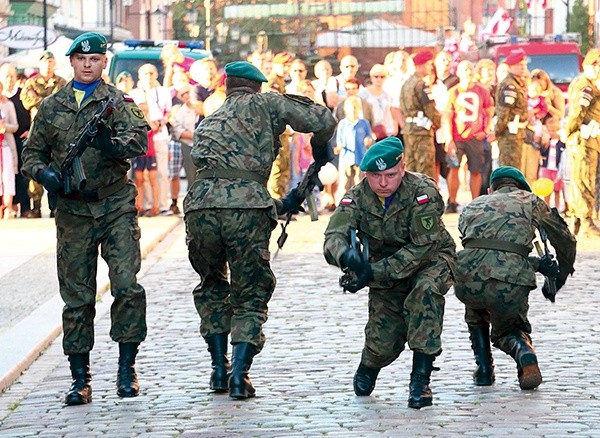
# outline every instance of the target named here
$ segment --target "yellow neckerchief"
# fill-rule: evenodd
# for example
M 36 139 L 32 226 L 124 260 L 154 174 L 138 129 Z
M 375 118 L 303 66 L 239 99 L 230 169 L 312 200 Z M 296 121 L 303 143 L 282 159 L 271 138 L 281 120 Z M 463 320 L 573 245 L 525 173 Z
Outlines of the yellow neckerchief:
M 79 90 L 75 88 L 73 88 L 74 92 L 74 96 L 77 102 L 79 108 L 80 106 L 81 108 L 81 104 L 85 95 L 85 91 Z

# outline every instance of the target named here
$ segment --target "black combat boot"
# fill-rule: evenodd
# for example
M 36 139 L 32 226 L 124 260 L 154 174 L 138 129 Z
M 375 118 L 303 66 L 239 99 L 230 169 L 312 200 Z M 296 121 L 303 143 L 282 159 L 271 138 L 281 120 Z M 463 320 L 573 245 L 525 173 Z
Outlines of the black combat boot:
M 135 367 L 135 359 L 138 352 L 139 343 L 119 343 L 119 364 L 117 378 L 117 394 L 121 397 L 136 397 L 139 393 L 139 385 Z
M 473 374 L 473 379 L 476 386 L 491 386 L 495 380 L 494 365 L 491 349 L 490 341 L 489 324 L 484 324 L 471 329 L 470 336 L 477 366 L 476 370 Z
M 65 404 L 68 406 L 86 404 L 92 402 L 92 397 L 91 378 L 89 352 L 83 353 L 72 354 L 68 356 L 73 381 L 65 399 Z
M 420 408 L 432 405 L 432 393 L 429 386 L 431 373 L 433 366 L 434 356 L 415 351 L 413 354 L 413 358 L 412 371 L 410 377 L 408 406 L 411 408 L 420 409 Z
M 353 383 L 354 391 L 357 396 L 369 396 L 375 388 L 376 380 L 378 376 L 380 369 L 368 367 L 361 362 L 354 376 Z
M 221 333 L 205 338 L 212 360 L 212 371 L 210 381 L 210 388 L 216 392 L 228 392 L 228 373 L 230 369 L 230 364 L 227 356 L 228 342 L 228 333 Z
M 252 363 L 254 355 L 256 354 L 256 349 L 251 343 L 241 343 L 233 345 L 232 360 L 232 368 L 228 379 L 229 393 L 230 397 L 241 399 L 250 398 L 255 396 L 255 390 L 249 377 L 248 373 Z
M 519 383 L 522 390 L 536 389 L 542 382 L 542 376 L 538 364 L 537 358 L 529 336 L 521 331 L 510 334 L 506 342 L 508 349 L 508 353 L 515 361 L 517 365 Z

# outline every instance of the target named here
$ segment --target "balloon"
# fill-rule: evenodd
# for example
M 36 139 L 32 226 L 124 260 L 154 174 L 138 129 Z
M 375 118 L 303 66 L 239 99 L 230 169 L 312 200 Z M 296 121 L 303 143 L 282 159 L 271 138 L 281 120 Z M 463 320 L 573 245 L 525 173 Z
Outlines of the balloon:
M 332 163 L 328 162 L 319 170 L 318 175 L 319 179 L 323 185 L 327 185 L 332 184 L 337 181 L 338 175 L 338 171 L 336 167 Z
M 548 178 L 539 178 L 533 183 L 532 188 L 532 192 L 538 196 L 543 198 L 549 196 L 554 190 L 554 185 L 553 181 Z

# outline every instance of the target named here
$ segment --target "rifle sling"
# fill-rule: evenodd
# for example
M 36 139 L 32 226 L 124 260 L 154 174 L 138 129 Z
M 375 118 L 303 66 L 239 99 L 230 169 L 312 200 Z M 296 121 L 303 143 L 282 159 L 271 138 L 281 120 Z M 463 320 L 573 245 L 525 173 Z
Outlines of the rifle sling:
M 76 200 L 87 202 L 96 202 L 104 199 L 114 194 L 120 190 L 127 185 L 128 181 L 127 176 L 107 186 L 101 188 L 97 190 L 89 191 L 74 191 L 67 195 L 63 193 L 60 193 L 60 196 L 67 199 Z
M 527 258 L 531 251 L 531 249 L 526 245 L 519 244 L 496 239 L 474 238 L 476 239 L 469 239 L 463 242 L 463 245 L 465 249 L 469 248 L 484 249 L 515 253 L 525 258 Z
M 268 178 L 261 175 L 256 172 L 238 169 L 206 169 L 198 172 L 196 176 L 198 180 L 199 179 L 221 178 L 228 179 L 236 179 L 249 180 L 257 182 L 264 186 L 266 186 Z

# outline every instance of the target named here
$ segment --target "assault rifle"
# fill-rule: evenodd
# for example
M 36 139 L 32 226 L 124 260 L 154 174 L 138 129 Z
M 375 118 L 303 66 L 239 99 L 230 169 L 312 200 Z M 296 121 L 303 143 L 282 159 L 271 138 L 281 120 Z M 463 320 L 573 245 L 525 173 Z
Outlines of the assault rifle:
M 326 165 L 326 162 L 321 162 L 313 161 L 309 166 L 304 176 L 297 186 L 298 204 L 302 204 L 306 200 L 308 205 L 311 221 L 318 221 L 318 213 L 313 192 L 314 187 L 323 187 L 318 177 L 318 173 L 322 166 Z M 275 260 L 286 241 L 288 236 L 286 229 L 292 217 L 292 213 L 288 212 L 286 216 L 286 221 L 281 226 L 282 230 L 277 242 L 278 247 L 272 259 Z
M 81 156 L 89 146 L 91 141 L 97 136 L 100 124 L 106 122 L 116 107 L 116 99 L 112 98 L 108 98 L 103 102 L 101 107 L 88 122 L 74 143 L 70 143 L 68 154 L 61 165 L 60 172 L 63 178 L 64 183 L 63 190 L 66 195 L 70 194 L 73 190 L 72 179 L 75 180 L 74 190 L 79 191 L 84 190 L 87 182 L 84 170 L 81 161 Z
M 544 250 L 538 241 L 535 242 L 535 246 L 539 257 L 553 258 L 549 250 L 547 240 L 547 234 L 544 228 L 540 226 L 539 230 L 540 238 L 544 245 Z M 554 304 L 557 291 L 556 279 L 555 277 L 545 276 L 545 285 L 547 290 L 542 289 L 545 297 Z

